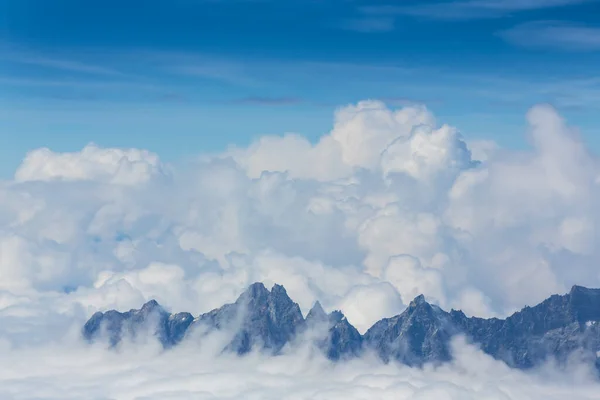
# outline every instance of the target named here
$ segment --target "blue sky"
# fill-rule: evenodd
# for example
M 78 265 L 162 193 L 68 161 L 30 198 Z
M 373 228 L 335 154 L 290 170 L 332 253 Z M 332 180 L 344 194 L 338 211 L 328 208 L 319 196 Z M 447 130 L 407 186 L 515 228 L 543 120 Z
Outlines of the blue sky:
M 524 147 L 524 113 L 534 103 L 549 102 L 579 128 L 592 149 L 600 151 L 600 1 L 590 0 L 463 0 L 456 1 L 266 0 L 106 0 L 99 2 L 72 0 L 0 0 L 0 177 L 10 177 L 26 151 L 45 145 L 57 151 L 75 151 L 91 141 L 104 146 L 144 147 L 157 152 L 166 160 L 178 160 L 201 152 L 222 150 L 230 143 L 244 145 L 259 135 L 298 132 L 314 140 L 331 129 L 334 108 L 366 98 L 383 99 L 393 107 L 412 102 L 424 102 L 442 121 L 457 126 L 467 138 L 492 139 L 507 147 Z

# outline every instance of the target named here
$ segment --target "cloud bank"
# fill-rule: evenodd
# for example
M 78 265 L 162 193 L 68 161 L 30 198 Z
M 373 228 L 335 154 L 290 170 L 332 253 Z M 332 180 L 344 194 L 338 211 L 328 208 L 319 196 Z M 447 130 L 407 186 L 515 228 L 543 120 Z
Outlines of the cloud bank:
M 543 399 L 556 400 L 569 398 L 581 400 L 597 398 L 597 384 L 587 382 L 576 375 L 560 376 L 550 373 L 533 377 L 512 370 L 458 341 L 455 347 L 462 349 L 453 363 L 436 369 L 426 368 L 422 370 L 393 364 L 385 365 L 370 359 L 357 360 L 341 364 L 332 364 L 306 350 L 268 358 L 255 353 L 241 358 L 224 355 L 217 357 L 210 351 L 196 345 L 178 348 L 168 353 L 160 354 L 152 347 L 131 347 L 118 354 L 101 349 L 50 347 L 34 351 L 29 350 L 6 354 L 3 358 L 0 380 L 0 397 L 8 399 L 165 399 L 226 399 L 287 400 L 310 399 L 320 400 L 343 399 L 435 400 L 442 399 L 473 400 Z
M 318 299 L 328 311 L 340 308 L 362 333 L 377 319 L 397 314 L 419 293 L 446 309 L 459 308 L 474 316 L 503 316 L 526 305 L 532 305 L 555 293 L 565 293 L 574 283 L 600 288 L 598 227 L 599 177 L 598 158 L 588 151 L 573 128 L 550 106 L 534 106 L 527 114 L 529 150 L 516 152 L 478 141 L 466 142 L 457 129 L 439 122 L 425 106 L 391 109 L 379 101 L 365 101 L 337 109 L 332 130 L 314 144 L 298 134 L 262 137 L 246 148 L 233 147 L 219 155 L 200 155 L 193 164 L 167 165 L 155 154 L 139 149 L 108 149 L 90 145 L 76 153 L 57 153 L 45 148 L 27 154 L 12 180 L 0 182 L 0 375 L 2 398 L 232 398 L 368 398 L 461 399 L 592 398 L 587 383 L 580 383 L 575 392 L 565 376 L 548 387 L 545 379 L 509 370 L 467 346 L 458 344 L 456 364 L 437 370 L 411 370 L 403 367 L 374 365 L 372 360 L 359 360 L 346 366 L 333 366 L 306 350 L 271 360 L 256 356 L 234 361 L 187 348 L 158 356 L 156 350 L 132 348 L 119 355 L 77 344 L 80 326 L 97 310 L 136 308 L 153 297 L 170 310 L 187 310 L 196 315 L 232 301 L 253 281 L 283 284 L 305 314 Z

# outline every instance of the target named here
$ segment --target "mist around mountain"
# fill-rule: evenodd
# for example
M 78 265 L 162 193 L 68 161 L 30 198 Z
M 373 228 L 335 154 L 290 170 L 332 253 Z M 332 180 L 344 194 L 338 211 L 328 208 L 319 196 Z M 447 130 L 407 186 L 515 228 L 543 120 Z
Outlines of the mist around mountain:
M 411 366 L 421 367 L 427 364 L 439 365 L 452 360 L 451 341 L 460 335 L 484 352 L 514 368 L 531 369 L 551 362 L 565 369 L 572 361 L 593 366 L 600 372 L 600 290 L 574 286 L 568 294 L 554 295 L 534 307 L 526 307 L 505 319 L 468 317 L 462 311 L 452 310 L 448 312 L 427 301 L 423 295 L 417 296 L 401 314 L 379 320 L 362 335 L 340 311 L 326 312 L 318 301 L 304 318 L 298 304 L 289 297 L 284 287 L 276 284 L 269 290 L 261 283 L 254 283 L 234 302 L 195 317 L 186 312 L 170 313 L 153 299 L 137 310 L 131 310 L 123 313 L 113 310 L 95 313 L 83 327 L 83 336 L 89 341 L 105 341 L 111 347 L 117 347 L 122 340 L 132 340 L 152 334 L 166 350 L 190 338 L 200 340 L 211 332 L 223 332 L 227 336 L 222 351 L 244 355 L 254 350 L 277 356 L 287 347 L 308 341 L 331 361 L 349 360 L 368 353 L 375 354 L 386 364 L 392 361 Z

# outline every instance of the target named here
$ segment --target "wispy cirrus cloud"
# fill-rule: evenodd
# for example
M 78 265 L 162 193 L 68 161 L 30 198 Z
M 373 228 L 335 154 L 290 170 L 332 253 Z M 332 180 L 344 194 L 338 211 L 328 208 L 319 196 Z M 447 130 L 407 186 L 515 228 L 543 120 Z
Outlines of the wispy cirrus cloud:
M 241 64 L 227 62 L 201 61 L 196 63 L 194 62 L 187 64 L 179 65 L 168 67 L 171 72 L 182 75 L 210 80 L 218 81 L 237 86 L 254 86 L 259 85 L 258 81 L 254 78 L 249 76 L 244 70 Z
M 152 91 L 160 90 L 162 86 L 154 84 L 148 83 L 124 81 L 108 81 L 108 82 L 92 80 L 50 79 L 21 77 L 7 75 L 9 76 L 0 76 L 0 86 L 25 87 L 58 87 L 81 88 L 92 89 L 96 90 L 101 89 L 134 89 Z
M 540 48 L 545 48 L 569 51 L 600 51 L 600 26 L 592 26 L 575 23 L 560 21 L 536 21 L 522 24 L 501 32 L 498 35 L 510 43 L 523 47 Z
M 251 68 L 256 62 L 252 60 L 233 60 L 228 57 L 205 53 L 184 52 L 141 49 L 137 49 L 130 54 L 114 53 L 113 57 L 130 64 L 144 63 L 146 67 L 156 72 L 183 77 L 219 82 L 235 86 L 250 87 L 259 86 L 264 83 L 252 74 Z
M 121 100 L 127 99 L 131 100 L 154 101 L 170 103 L 176 102 L 181 103 L 188 102 L 189 98 L 182 88 L 155 82 L 135 82 L 123 80 L 103 80 L 87 79 L 83 80 L 63 79 L 48 79 L 13 76 L 0 76 L 0 91 L 11 92 L 18 97 L 58 100 L 78 101 Z
M 79 61 L 66 59 L 18 53 L 6 52 L 0 58 L 1 59 L 17 65 L 30 65 L 38 67 L 59 70 L 73 73 L 106 76 L 114 77 L 115 76 L 124 76 L 124 73 L 116 69 L 110 67 L 97 65 Z
M 255 96 L 251 96 L 235 100 L 234 103 L 238 104 L 253 105 L 275 106 L 286 105 L 295 105 L 301 103 L 303 100 L 297 97 L 277 97 Z
M 573 6 L 588 3 L 596 2 L 598 0 L 468 0 L 466 1 L 423 3 L 397 6 L 383 5 L 366 6 L 361 8 L 362 12 L 369 15 L 406 15 L 433 19 L 456 20 L 461 20 L 495 18 L 501 17 L 516 12 Z
M 260 58 L 248 59 L 197 53 L 149 51 L 137 50 L 128 53 L 110 52 L 99 54 L 107 67 L 117 65 L 124 71 L 144 71 L 142 76 L 130 75 L 126 77 L 88 76 L 58 74 L 41 77 L 15 69 L 0 75 L 0 97 L 15 96 L 22 98 L 62 99 L 75 97 L 82 102 L 88 99 L 125 102 L 148 101 L 187 103 L 216 101 L 221 105 L 252 105 L 265 107 L 303 105 L 333 107 L 342 102 L 353 100 L 352 93 L 347 90 L 349 80 L 354 81 L 366 93 L 365 97 L 381 99 L 395 106 L 418 103 L 440 106 L 459 96 L 466 101 L 480 100 L 506 104 L 519 109 L 540 101 L 551 103 L 560 108 L 596 110 L 600 108 L 600 87 L 589 82 L 596 78 L 593 71 L 579 74 L 586 84 L 576 82 L 567 76 L 535 79 L 519 76 L 511 71 L 468 74 L 434 65 L 415 67 L 407 63 L 308 60 L 298 61 Z M 566 47 L 578 38 L 588 47 L 579 42 L 577 49 L 594 50 L 593 31 L 588 25 L 587 37 L 565 34 L 581 30 L 582 25 L 557 24 L 550 26 L 539 24 L 537 37 L 522 26 L 513 28 L 514 31 L 498 33 L 508 40 L 524 46 L 550 46 L 549 32 L 559 35 L 553 45 Z M 209 83 L 225 84 L 232 93 L 219 88 L 217 92 L 203 93 Z M 327 86 L 327 92 L 318 99 L 311 95 L 309 89 L 317 91 Z M 84 55 L 77 59 L 78 63 L 94 64 Z M 40 53 L 40 57 L 49 58 L 50 54 Z M 523 34 L 520 43 L 517 33 Z

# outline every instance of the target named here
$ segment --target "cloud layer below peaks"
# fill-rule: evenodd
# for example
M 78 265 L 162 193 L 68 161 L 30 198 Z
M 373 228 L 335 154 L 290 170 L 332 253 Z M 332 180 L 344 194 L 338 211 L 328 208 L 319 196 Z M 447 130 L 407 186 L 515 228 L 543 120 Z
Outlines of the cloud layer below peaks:
M 117 373 L 109 355 L 95 354 L 85 370 L 80 349 L 67 352 L 65 343 L 72 343 L 84 321 L 96 310 L 137 308 L 151 297 L 172 310 L 188 310 L 196 315 L 234 300 L 251 282 L 282 283 L 305 314 L 317 299 L 327 310 L 340 309 L 362 333 L 377 319 L 396 315 L 419 293 L 446 309 L 459 308 L 474 316 L 501 316 L 554 294 L 567 292 L 574 283 L 600 288 L 600 237 L 596 233 L 600 201 L 598 160 L 554 109 L 537 105 L 527 113 L 529 150 L 516 152 L 477 140 L 466 142 L 456 128 L 437 123 L 430 111 L 419 105 L 392 110 L 379 101 L 364 101 L 337 110 L 332 130 L 315 143 L 295 134 L 262 137 L 245 149 L 234 147 L 218 155 L 201 155 L 193 162 L 167 166 L 152 152 L 136 149 L 111 149 L 90 145 L 75 153 L 57 153 L 45 148 L 27 153 L 13 180 L 0 182 L 0 324 L 1 380 L 14 379 L 33 389 L 36 379 L 54 379 L 58 369 L 66 376 L 81 370 L 100 381 Z M 322 391 L 288 398 L 335 398 L 342 395 L 341 382 L 364 382 L 355 392 L 374 397 L 441 398 L 433 393 L 452 393 L 449 398 L 524 399 L 518 389 L 491 385 L 486 397 L 432 372 L 406 372 L 413 383 L 396 382 L 387 369 L 376 376 L 340 368 L 329 372 L 332 381 Z M 269 385 L 264 384 L 265 375 L 244 372 L 237 389 L 202 398 L 221 398 L 258 387 L 281 388 L 290 377 L 273 375 Z M 57 351 L 65 354 L 63 369 L 54 368 L 52 374 L 38 365 L 37 375 L 18 363 L 33 354 L 49 362 Z M 299 374 L 307 383 L 321 367 L 312 361 Z M 152 361 L 145 370 L 145 379 L 158 373 L 162 361 Z M 424 378 L 444 383 L 420 395 Z M 282 398 L 279 391 L 262 392 L 257 388 L 255 398 Z M 258 361 L 261 370 L 272 371 L 280 361 Z M 543 386 L 532 386 L 532 397 L 539 398 Z M 135 398 L 127 388 L 117 398 Z M 181 382 L 183 375 L 165 377 Z M 528 378 L 510 375 L 514 382 Z M 221 372 L 217 379 L 226 380 L 227 373 Z

